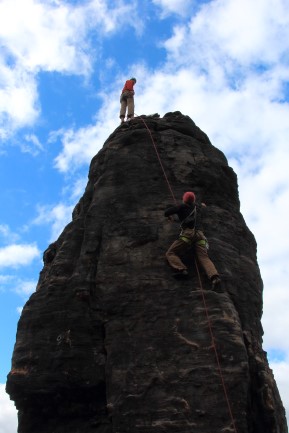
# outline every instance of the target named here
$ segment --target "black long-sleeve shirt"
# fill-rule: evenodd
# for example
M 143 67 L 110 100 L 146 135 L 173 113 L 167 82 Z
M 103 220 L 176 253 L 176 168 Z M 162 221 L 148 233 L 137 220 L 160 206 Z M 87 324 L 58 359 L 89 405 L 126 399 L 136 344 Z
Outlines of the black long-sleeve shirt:
M 164 213 L 165 217 L 168 217 L 175 214 L 177 215 L 181 223 L 183 223 L 182 228 L 194 228 L 197 230 L 203 230 L 202 223 L 202 214 L 201 216 L 202 205 L 201 205 L 197 203 L 193 203 L 192 205 L 187 205 L 189 204 L 182 203 L 182 204 L 175 206 L 166 209 Z M 196 222 L 192 221 L 190 223 L 186 223 L 184 220 L 193 212 L 196 207 L 196 216 L 195 221 Z

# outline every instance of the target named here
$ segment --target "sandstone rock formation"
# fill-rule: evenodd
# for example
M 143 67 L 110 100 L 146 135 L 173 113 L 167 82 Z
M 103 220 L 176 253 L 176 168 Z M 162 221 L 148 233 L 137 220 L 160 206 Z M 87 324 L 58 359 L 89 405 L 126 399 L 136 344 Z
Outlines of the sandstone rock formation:
M 7 390 L 19 410 L 19 433 L 237 433 L 287 433 L 287 427 L 283 406 L 262 345 L 262 282 L 256 258 L 256 243 L 241 214 L 236 176 L 222 152 L 215 148 L 189 117 L 177 112 L 163 116 L 143 116 L 117 128 L 91 162 L 88 183 L 84 194 L 74 209 L 72 221 L 58 238 L 44 253 L 44 265 L 36 291 L 25 305 L 19 322 L 11 369 L 7 382 Z M 174 204 L 172 194 L 179 200 L 186 189 L 195 191 L 199 199 L 207 204 L 205 231 L 210 243 L 209 254 L 222 275 L 224 294 L 211 291 L 209 282 L 201 269 L 199 280 L 194 258 L 190 259 L 190 279 L 184 282 L 173 279 L 163 254 L 179 232 L 179 225 L 167 221 L 163 216 L 164 208 Z

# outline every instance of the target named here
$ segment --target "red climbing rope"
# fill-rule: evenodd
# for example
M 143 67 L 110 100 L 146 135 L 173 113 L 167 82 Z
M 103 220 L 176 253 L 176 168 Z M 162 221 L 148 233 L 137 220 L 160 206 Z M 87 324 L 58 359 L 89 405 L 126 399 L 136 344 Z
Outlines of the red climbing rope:
M 196 259 L 195 261 L 195 265 L 197 272 L 198 277 L 201 290 L 202 298 L 206 315 L 207 320 L 213 348 L 215 353 L 215 356 L 222 385 L 227 405 L 228 409 L 231 419 L 234 431 L 237 433 L 237 431 L 232 411 L 231 406 L 228 395 L 221 367 L 218 353 L 212 328 L 212 327 L 209 315 L 206 301 L 202 284 L 199 270 Z
M 228 409 L 234 430 L 235 433 L 238 433 L 237 430 L 234 419 L 226 387 L 221 367 L 218 353 L 217 349 L 210 319 L 208 312 L 208 309 L 203 289 L 200 275 L 198 265 L 195 259 L 195 263 L 198 277 L 205 311 L 209 329 L 213 349 L 214 349 L 216 361 L 224 393 Z M 145 121 L 141 116 L 136 116 L 141 119 L 145 126 L 150 136 L 158 159 L 164 175 L 166 181 L 174 201 L 176 205 L 177 203 L 174 194 L 167 176 L 160 157 L 157 147 L 150 130 Z
M 141 119 L 145 126 L 150 136 L 159 162 L 163 172 L 163 174 L 167 183 L 168 187 L 173 199 L 175 204 L 177 204 L 177 202 L 170 184 L 164 168 L 158 151 L 157 146 L 154 140 L 150 130 L 145 121 L 142 117 L 137 115 L 137 117 Z

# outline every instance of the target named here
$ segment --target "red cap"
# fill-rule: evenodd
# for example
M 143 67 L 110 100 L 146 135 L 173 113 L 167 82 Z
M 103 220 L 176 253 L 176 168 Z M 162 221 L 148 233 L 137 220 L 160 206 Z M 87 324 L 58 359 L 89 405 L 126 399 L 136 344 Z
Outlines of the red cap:
M 195 202 L 195 197 L 196 199 L 194 192 L 185 192 L 182 199 L 183 199 L 183 202 L 188 203 Z

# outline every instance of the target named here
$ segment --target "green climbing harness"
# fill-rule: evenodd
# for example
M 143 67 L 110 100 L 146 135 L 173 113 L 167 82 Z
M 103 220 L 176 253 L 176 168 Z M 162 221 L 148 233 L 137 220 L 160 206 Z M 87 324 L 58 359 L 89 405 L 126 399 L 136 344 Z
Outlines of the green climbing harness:
M 193 243 L 197 244 L 204 247 L 208 250 L 209 248 L 209 244 L 207 240 L 208 239 L 201 239 L 195 242 L 194 242 L 194 238 L 195 236 L 192 238 L 190 238 L 186 236 L 181 234 L 179 237 L 179 239 L 187 243 L 192 245 Z

